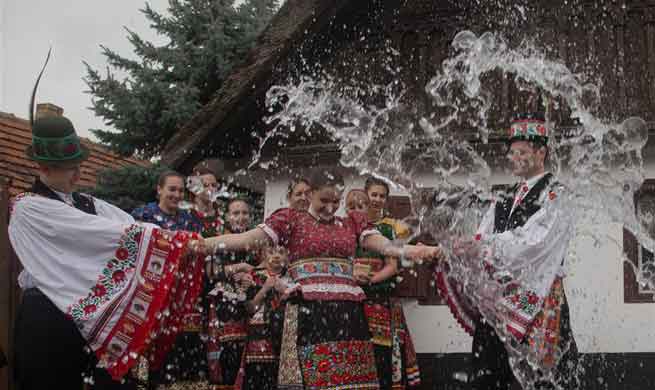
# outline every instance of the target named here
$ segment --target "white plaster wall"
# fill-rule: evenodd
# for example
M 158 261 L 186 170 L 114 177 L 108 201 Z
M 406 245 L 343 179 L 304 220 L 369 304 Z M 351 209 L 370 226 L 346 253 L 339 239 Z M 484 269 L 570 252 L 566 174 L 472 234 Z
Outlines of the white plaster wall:
M 269 215 L 276 210 L 280 208 L 287 207 L 288 203 L 286 197 L 286 193 L 289 183 L 289 179 L 285 177 L 281 177 L 276 180 L 271 180 L 267 181 L 265 196 L 265 216 Z
M 624 304 L 623 298 L 622 229 L 621 225 L 608 226 L 608 240 L 598 243 L 588 238 L 576 238 L 571 245 L 571 251 L 576 254 L 577 260 L 569 263 L 569 277 L 564 281 L 571 309 L 572 323 L 579 349 L 583 352 L 655 352 L 655 304 Z M 404 304 L 406 316 L 418 353 L 442 353 L 469 352 L 471 347 L 471 339 L 457 324 L 446 306 L 421 306 L 414 300 L 407 300 Z M 267 215 L 276 209 L 286 205 L 285 196 L 289 178 L 281 177 L 269 181 L 267 185 L 265 207 Z M 351 175 L 346 175 L 346 192 L 352 188 L 360 188 L 364 185 L 361 178 Z M 500 174 L 491 178 L 492 184 L 512 182 L 511 177 Z M 428 175 L 419 179 L 426 188 L 436 184 Z M 648 172 L 655 172 L 655 164 L 648 164 Z M 391 190 L 393 195 L 399 194 L 398 191 Z
M 614 223 L 607 228 L 609 240 L 598 243 L 589 238 L 579 238 L 572 244 L 572 250 L 577 252 L 577 260 L 570 264 L 568 277 L 565 281 L 566 291 L 570 301 L 573 327 L 579 346 L 583 352 L 655 352 L 655 304 L 625 304 L 624 300 L 622 250 L 622 226 Z

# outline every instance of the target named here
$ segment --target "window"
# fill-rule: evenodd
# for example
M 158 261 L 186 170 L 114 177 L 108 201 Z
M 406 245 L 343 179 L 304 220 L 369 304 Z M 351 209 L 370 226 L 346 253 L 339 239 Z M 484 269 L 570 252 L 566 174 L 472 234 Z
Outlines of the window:
M 647 286 L 638 282 L 637 277 L 640 271 L 646 274 L 655 275 L 655 258 L 652 252 L 648 250 L 640 244 L 637 238 L 629 230 L 623 229 L 623 249 L 627 260 L 624 264 L 624 303 L 654 303 L 654 291 Z M 646 180 L 639 191 L 635 195 L 634 199 L 635 203 L 635 209 L 638 219 L 647 231 L 650 237 L 655 237 L 655 180 Z

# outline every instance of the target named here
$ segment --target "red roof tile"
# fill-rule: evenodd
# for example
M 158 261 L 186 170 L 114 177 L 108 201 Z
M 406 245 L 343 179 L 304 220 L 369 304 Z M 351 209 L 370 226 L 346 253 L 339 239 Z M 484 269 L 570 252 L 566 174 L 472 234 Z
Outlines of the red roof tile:
M 13 196 L 30 188 L 36 174 L 36 164 L 26 157 L 24 151 L 31 142 L 31 129 L 28 121 L 0 111 L 0 176 L 10 179 L 9 193 Z M 95 186 L 97 173 L 104 169 L 132 165 L 147 166 L 151 164 L 147 161 L 123 157 L 112 152 L 103 146 L 83 138 L 82 142 L 90 149 L 90 158 L 81 164 L 81 178 L 78 184 L 81 187 L 90 187 Z

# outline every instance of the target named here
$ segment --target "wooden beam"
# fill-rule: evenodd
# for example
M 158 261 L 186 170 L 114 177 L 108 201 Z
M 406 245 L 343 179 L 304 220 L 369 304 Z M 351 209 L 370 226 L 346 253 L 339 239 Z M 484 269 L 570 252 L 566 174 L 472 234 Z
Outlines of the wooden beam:
M 8 235 L 8 221 L 9 189 L 10 179 L 0 177 L 0 347 L 11 362 L 10 336 L 13 320 L 13 298 L 12 289 L 14 284 L 11 279 L 11 263 L 13 251 L 10 246 Z M 9 390 L 10 382 L 9 368 L 0 368 L 0 390 Z

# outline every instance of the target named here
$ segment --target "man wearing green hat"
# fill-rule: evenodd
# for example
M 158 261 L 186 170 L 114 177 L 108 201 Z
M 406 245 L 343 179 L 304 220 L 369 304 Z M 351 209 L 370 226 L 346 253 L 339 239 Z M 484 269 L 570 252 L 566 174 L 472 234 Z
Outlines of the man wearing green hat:
M 182 318 L 197 296 L 202 274 L 202 261 L 186 261 L 187 245 L 198 237 L 188 232 L 168 232 L 154 225 L 137 223 L 129 214 L 101 200 L 73 191 L 80 174 L 80 163 L 89 156 L 89 151 L 81 142 L 71 122 L 61 115 L 36 119 L 32 124 L 33 140 L 25 153 L 38 164 L 38 175 L 30 192 L 18 195 L 12 204 L 9 231 L 10 241 L 24 269 L 19 276 L 19 284 L 24 292 L 15 323 L 15 374 L 21 390 L 64 389 L 82 389 L 85 383 L 91 383 L 95 389 L 122 389 L 135 387 L 131 381 L 121 381 L 150 345 L 158 352 L 150 356 L 153 365 L 160 364 L 176 333 L 174 324 Z M 172 307 L 169 302 L 178 302 L 181 306 Z M 161 312 L 171 313 L 163 319 Z
M 507 193 L 498 196 L 484 217 L 474 238 L 455 242 L 454 252 L 458 259 L 451 259 L 450 271 L 445 267 L 437 272 L 437 284 L 458 321 L 473 338 L 472 372 L 469 378 L 473 390 L 510 390 L 520 384 L 524 388 L 547 389 L 574 389 L 578 387 L 575 373 L 577 350 L 571 329 L 567 302 L 562 283 L 565 275 L 564 264 L 573 230 L 573 221 L 565 203 L 567 194 L 565 188 L 554 179 L 553 175 L 545 170 L 549 132 L 543 115 L 531 113 L 514 117 L 509 132 L 509 158 L 512 174 L 522 180 Z

